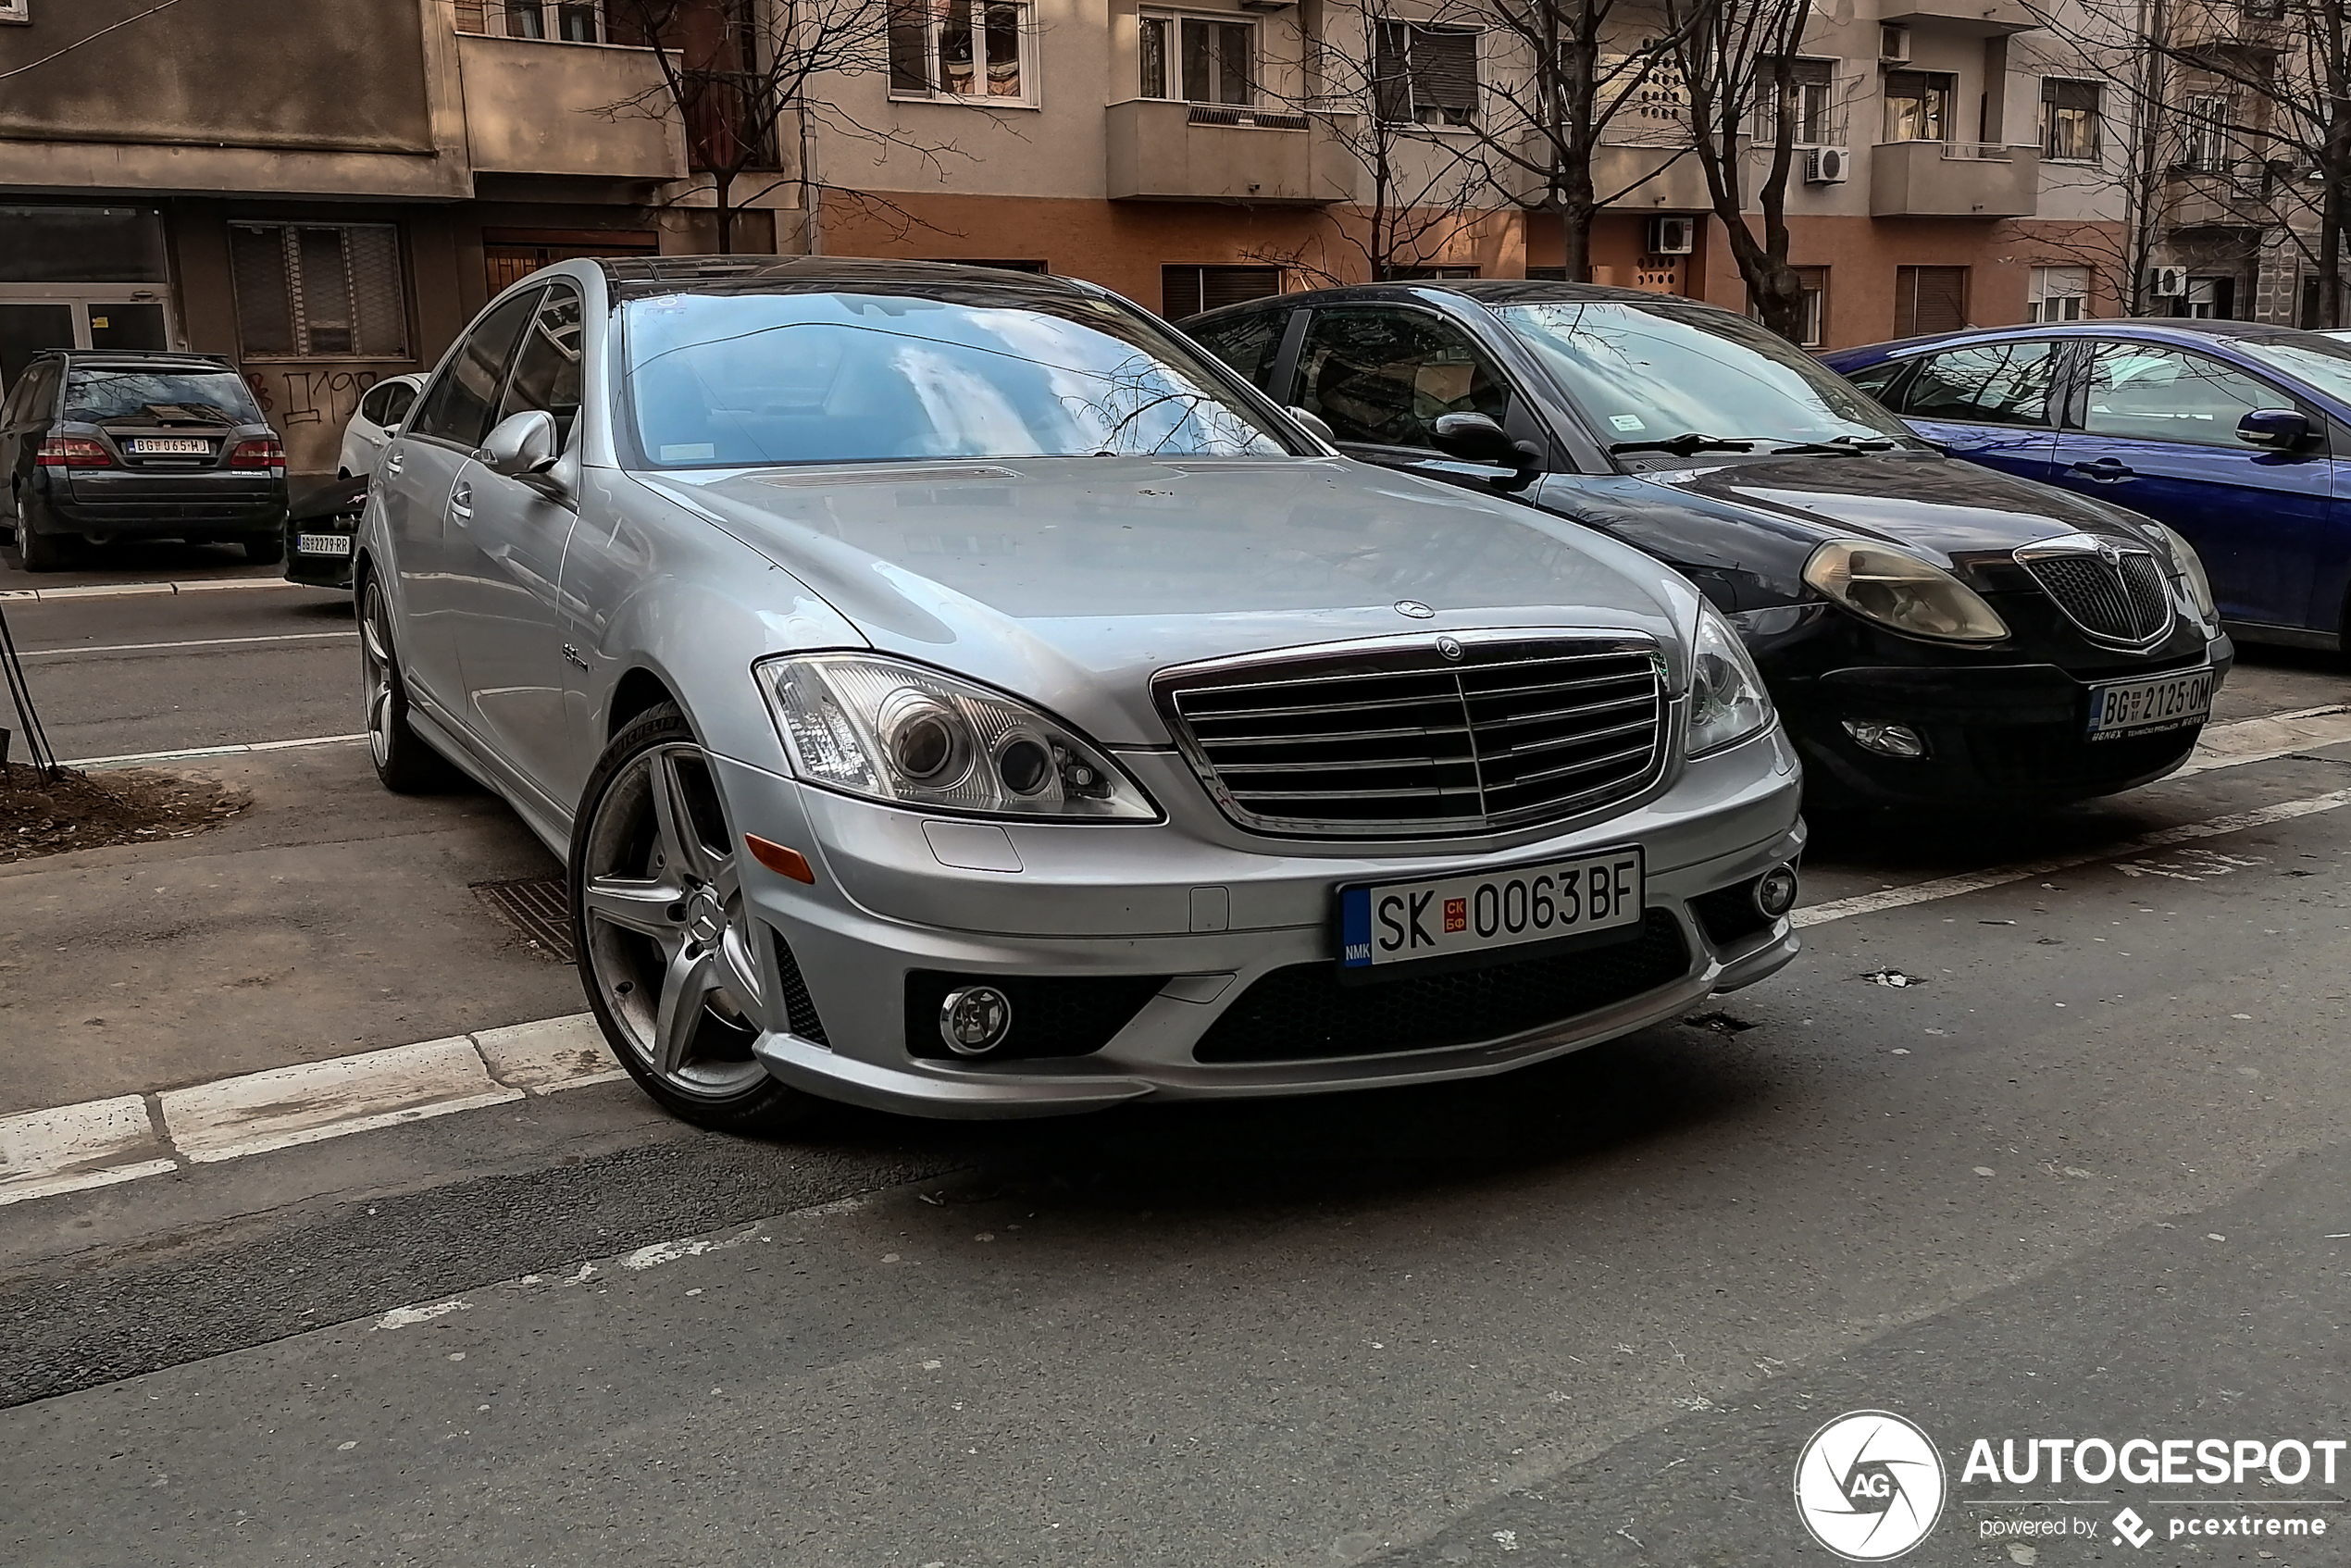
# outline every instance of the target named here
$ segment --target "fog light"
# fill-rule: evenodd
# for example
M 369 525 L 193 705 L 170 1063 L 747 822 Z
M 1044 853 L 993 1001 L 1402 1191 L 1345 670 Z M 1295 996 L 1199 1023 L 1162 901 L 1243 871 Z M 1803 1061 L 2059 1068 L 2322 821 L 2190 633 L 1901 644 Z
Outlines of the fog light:
M 1753 895 L 1757 909 L 1768 918 L 1775 920 L 1785 915 L 1794 905 L 1798 892 L 1798 878 L 1793 867 L 1783 864 L 1765 873 L 1754 885 Z
M 1847 719 L 1842 722 L 1843 728 L 1861 748 L 1882 755 L 1901 758 L 1917 758 L 1926 755 L 1927 746 L 1923 737 L 1908 726 L 1902 725 Z
M 994 1050 L 1009 1034 L 1012 1014 L 1008 998 L 995 987 L 982 985 L 961 988 L 951 991 L 942 1002 L 939 1025 L 942 1040 L 952 1052 L 964 1056 L 981 1056 Z

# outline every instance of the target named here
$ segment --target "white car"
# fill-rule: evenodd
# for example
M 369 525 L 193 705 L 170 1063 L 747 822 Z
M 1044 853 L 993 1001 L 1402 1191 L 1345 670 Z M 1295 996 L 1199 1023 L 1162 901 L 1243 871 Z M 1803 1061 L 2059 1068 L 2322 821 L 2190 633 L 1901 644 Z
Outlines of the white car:
M 339 458 L 340 478 L 367 478 L 391 438 L 405 419 L 427 377 L 421 374 L 405 374 L 387 378 L 376 383 L 361 399 L 343 433 Z

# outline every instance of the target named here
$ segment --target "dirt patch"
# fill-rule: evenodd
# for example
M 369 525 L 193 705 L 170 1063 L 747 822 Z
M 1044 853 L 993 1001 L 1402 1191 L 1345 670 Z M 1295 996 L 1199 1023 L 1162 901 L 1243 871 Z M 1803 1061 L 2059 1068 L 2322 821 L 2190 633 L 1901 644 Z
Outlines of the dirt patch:
M 93 775 L 69 769 L 52 781 L 27 765 L 0 766 L 0 864 L 99 846 L 186 838 L 231 819 L 252 805 L 250 793 L 213 782 L 147 769 L 126 769 Z

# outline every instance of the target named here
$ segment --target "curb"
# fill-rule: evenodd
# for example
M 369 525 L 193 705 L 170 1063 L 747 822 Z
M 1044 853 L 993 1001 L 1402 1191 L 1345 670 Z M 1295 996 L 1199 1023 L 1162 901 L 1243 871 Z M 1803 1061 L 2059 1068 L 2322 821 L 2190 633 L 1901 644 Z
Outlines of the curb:
M 281 579 L 207 579 L 135 583 L 106 583 L 44 589 L 0 590 L 0 602 L 36 602 L 136 596 L 169 595 L 212 591 L 309 588 L 317 585 L 299 583 Z

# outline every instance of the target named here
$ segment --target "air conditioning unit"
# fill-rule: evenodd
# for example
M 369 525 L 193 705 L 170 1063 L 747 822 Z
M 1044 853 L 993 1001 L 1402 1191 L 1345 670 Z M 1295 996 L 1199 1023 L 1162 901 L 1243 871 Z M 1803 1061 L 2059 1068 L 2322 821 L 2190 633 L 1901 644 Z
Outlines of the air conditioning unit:
M 2175 298 L 2185 294 L 2187 291 L 2187 270 L 2181 267 L 2153 267 L 2148 271 L 2148 292 L 2153 296 L 2160 298 Z
M 1803 179 L 1810 184 L 1830 184 L 1846 182 L 1849 177 L 1850 153 L 1846 147 L 1823 146 L 1808 150 Z
M 1911 42 L 1909 27 L 1888 25 L 1881 27 L 1880 60 L 1886 63 L 1906 64 L 1911 59 Z
M 1687 216 L 1660 216 L 1648 219 L 1647 253 L 1658 255 L 1686 255 L 1694 253 L 1696 241 L 1698 219 Z

